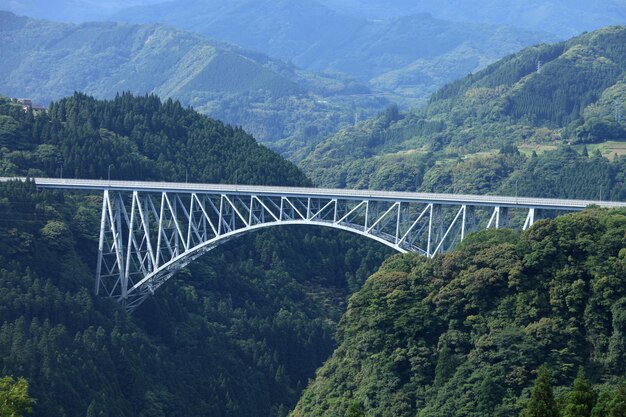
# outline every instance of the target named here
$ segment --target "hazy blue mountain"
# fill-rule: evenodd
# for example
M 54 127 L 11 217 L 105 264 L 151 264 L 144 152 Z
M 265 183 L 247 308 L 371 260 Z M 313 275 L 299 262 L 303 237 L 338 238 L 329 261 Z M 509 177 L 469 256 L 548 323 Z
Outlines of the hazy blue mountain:
M 318 0 L 322 3 L 342 13 L 357 17 L 376 19 L 404 16 L 419 12 L 428 12 L 439 18 L 456 21 L 489 23 L 510 25 L 551 32 L 563 37 L 573 36 L 583 31 L 594 30 L 607 25 L 626 23 L 626 3 L 620 0 L 530 0 L 393 0 Z
M 330 44 L 337 48 L 339 43 L 366 24 L 362 19 L 340 14 L 314 0 L 300 0 L 295 2 L 287 0 L 236 0 L 225 2 L 218 0 L 193 0 L 189 1 L 175 0 L 147 7 L 139 6 L 124 10 L 113 16 L 114 20 L 138 23 L 161 22 L 235 43 L 244 47 L 262 51 L 273 57 L 293 60 L 296 64 L 309 54 L 314 53 L 320 56 Z
M 314 0 L 304 0 L 293 2 L 286 0 L 236 0 L 225 2 L 218 0 L 196 1 L 185 1 L 175 0 L 165 2 L 152 6 L 139 6 L 126 9 L 113 16 L 114 20 L 127 21 L 139 23 L 150 22 L 159 22 L 172 24 L 176 26 L 234 42 L 242 46 L 265 51 L 276 57 L 293 56 L 312 43 L 319 42 L 328 42 L 332 37 L 336 38 L 357 29 L 363 20 L 338 13 Z M 323 26 L 318 26 L 319 22 L 325 22 Z
M 556 39 L 549 35 L 531 31 L 502 26 L 467 23 L 456 23 L 437 19 L 426 13 L 421 13 L 386 21 L 370 22 L 346 38 L 339 48 L 328 48 L 321 53 L 314 52 L 301 57 L 296 63 L 310 69 L 340 71 L 369 81 L 373 87 L 416 99 L 426 97 L 446 83 L 477 71 L 504 56 L 517 51 L 525 46 Z
M 534 0 L 528 1 L 514 0 L 330 0 L 304 1 L 293 2 L 294 8 L 308 14 L 299 14 L 300 24 L 305 28 L 312 28 L 317 37 L 319 28 L 314 25 L 314 19 L 306 19 L 321 14 L 327 18 L 347 21 L 351 18 L 377 20 L 401 17 L 417 13 L 427 12 L 438 18 L 455 21 L 511 25 L 551 32 L 562 37 L 566 37 L 612 24 L 626 23 L 626 4 L 621 0 Z M 148 5 L 142 12 L 155 16 L 172 1 L 153 0 L 0 0 L 0 8 L 19 14 L 60 21 L 71 21 L 104 20 L 126 8 Z M 206 0 L 199 16 L 190 13 L 187 17 L 197 25 L 205 16 L 205 10 L 210 9 L 225 16 L 242 6 L 253 14 L 265 6 L 263 1 L 239 0 L 220 1 Z M 295 28 L 291 25 L 274 25 L 275 31 L 286 34 Z M 196 3 L 184 1 L 181 8 L 197 11 Z M 280 1 L 268 2 L 279 11 L 283 5 Z M 167 13 L 180 16 L 181 10 L 171 9 Z M 276 21 L 270 20 L 272 24 L 280 22 L 278 13 Z M 323 10 L 320 4 L 333 10 Z M 235 16 L 242 16 L 239 10 Z
M 546 33 L 491 25 L 461 24 L 435 19 L 428 14 L 415 14 L 389 20 L 370 20 L 335 11 L 314 0 L 291 1 L 285 0 L 237 0 L 224 4 L 215 0 L 209 1 L 192 0 L 188 1 L 176 0 L 155 6 L 130 8 L 115 15 L 115 19 L 132 22 L 162 22 L 215 37 L 266 53 L 271 56 L 288 60 L 306 69 L 344 72 L 366 80 L 415 64 L 419 60 L 433 60 L 462 49 L 471 53 L 467 54 L 474 65 L 463 65 L 463 70 L 467 72 L 481 68 L 485 63 L 534 43 L 556 39 Z
M 79 22 L 91 20 L 100 20 L 126 7 L 159 3 L 163 0 L 108 0 L 104 1 L 98 0 L 0 0 L 0 10 L 7 10 L 17 14 L 58 21 L 75 22 Z
M 369 95 L 369 89 L 345 77 L 321 75 L 303 71 L 292 65 L 255 52 L 161 25 L 138 25 L 110 23 L 65 24 L 19 17 L 9 12 L 0 12 L 0 91 L 6 95 L 31 98 L 44 104 L 79 90 L 101 98 L 113 97 L 117 92 L 128 91 L 138 94 L 155 93 L 163 97 L 172 97 L 229 123 L 241 125 L 263 142 L 287 141 L 286 147 L 319 136 L 331 134 L 341 127 L 353 123 L 355 107 L 366 116 L 375 114 L 386 105 L 386 100 Z
M 0 66 L 0 89 L 8 94 L 24 95 L 46 102 L 78 90 L 99 96 L 127 90 L 139 93 L 155 92 L 165 96 L 179 95 L 194 91 L 218 91 L 237 92 L 260 89 L 266 90 L 277 96 L 305 91 L 296 81 L 295 68 L 259 54 L 255 55 L 231 46 L 210 41 L 200 36 L 157 25 L 135 25 L 111 23 L 64 24 L 15 16 L 3 11 L 0 15 L 0 32 L 2 56 L 6 58 Z

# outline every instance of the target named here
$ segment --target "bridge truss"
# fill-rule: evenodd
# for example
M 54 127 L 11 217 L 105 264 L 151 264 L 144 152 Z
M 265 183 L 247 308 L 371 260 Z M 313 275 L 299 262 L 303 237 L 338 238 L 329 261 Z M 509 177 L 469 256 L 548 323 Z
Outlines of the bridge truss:
M 471 231 L 483 228 L 514 227 L 527 230 L 538 216 L 556 215 L 561 212 L 581 210 L 590 204 L 612 207 L 626 206 L 625 203 L 537 199 L 510 197 L 455 195 L 349 190 L 227 185 L 48 179 L 39 178 L 34 180 L 39 188 L 97 190 L 103 193 L 95 292 L 116 298 L 131 312 L 173 275 L 192 261 L 219 245 L 236 237 L 260 229 L 280 225 L 316 225 L 349 231 L 375 240 L 400 252 L 416 252 L 432 257 L 451 248 Z

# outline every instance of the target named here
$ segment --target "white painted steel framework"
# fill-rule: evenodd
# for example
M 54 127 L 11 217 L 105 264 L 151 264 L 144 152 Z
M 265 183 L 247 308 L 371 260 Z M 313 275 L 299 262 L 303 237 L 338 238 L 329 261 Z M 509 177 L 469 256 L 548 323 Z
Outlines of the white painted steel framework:
M 129 311 L 133 310 L 174 274 L 193 260 L 224 242 L 246 233 L 271 226 L 298 224 L 325 226 L 353 232 L 375 240 L 401 252 L 417 252 L 430 257 L 449 249 L 470 231 L 480 228 L 518 227 L 528 229 L 540 213 L 581 210 L 592 203 L 606 207 L 626 207 L 626 203 L 573 200 L 556 200 L 509 197 L 408 193 L 359 190 L 341 190 L 256 186 L 50 179 L 36 178 L 38 188 L 103 191 L 96 283 L 96 292 L 118 299 Z

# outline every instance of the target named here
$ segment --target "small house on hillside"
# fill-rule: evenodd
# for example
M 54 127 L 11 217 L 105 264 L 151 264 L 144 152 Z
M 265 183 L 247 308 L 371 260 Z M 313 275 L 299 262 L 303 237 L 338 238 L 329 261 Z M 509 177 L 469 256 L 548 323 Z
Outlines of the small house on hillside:
M 24 112 L 29 112 L 27 111 L 31 110 L 35 113 L 46 113 L 48 109 L 44 106 L 39 104 L 33 104 L 32 99 L 26 98 L 15 98 L 11 100 L 16 103 L 21 105 Z
M 45 113 L 48 111 L 47 107 L 44 106 L 39 104 L 36 104 L 31 106 L 32 111 L 38 113 Z

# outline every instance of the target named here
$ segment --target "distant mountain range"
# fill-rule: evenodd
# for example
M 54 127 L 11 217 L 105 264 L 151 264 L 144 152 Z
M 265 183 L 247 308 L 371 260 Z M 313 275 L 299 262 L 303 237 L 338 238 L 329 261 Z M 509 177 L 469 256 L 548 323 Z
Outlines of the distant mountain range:
M 113 16 L 115 20 L 137 23 L 161 22 L 224 40 L 286 60 L 309 70 L 339 72 L 346 73 L 365 81 L 373 79 L 376 86 L 393 90 L 399 87 L 401 92 L 412 97 L 423 97 L 432 91 L 431 86 L 440 86 L 443 80 L 449 81 L 470 72 L 475 71 L 503 56 L 535 43 L 558 39 L 544 31 L 535 31 L 489 24 L 455 23 L 434 18 L 426 12 L 384 20 L 368 20 L 353 13 L 341 13 L 314 0 L 236 0 L 225 2 L 214 0 L 176 0 L 156 5 L 129 8 Z M 453 70 L 444 67 L 443 63 L 452 64 Z
M 345 16 L 360 19 L 380 20 L 407 16 L 418 13 L 429 13 L 438 18 L 452 21 L 480 23 L 502 24 L 549 32 L 564 38 L 612 24 L 626 24 L 626 6 L 622 0 L 546 0 L 542 1 L 512 0 L 316 0 L 321 4 Z M 156 0 L 112 0 L 106 1 L 86 0 L 0 0 L 0 9 L 8 10 L 23 15 L 60 21 L 69 21 L 108 20 L 113 15 L 129 7 L 145 5 L 165 10 L 171 6 L 172 1 Z M 224 2 L 210 1 L 204 2 L 221 14 L 224 9 L 236 10 L 241 1 L 230 1 Z M 195 6 L 193 2 L 186 1 L 178 4 L 184 9 L 194 10 Z M 248 2 L 253 11 L 263 6 L 261 2 Z M 304 1 L 291 2 L 295 8 L 307 7 Z M 287 31 L 293 28 L 275 27 L 275 31 Z M 304 21 L 307 28 L 313 23 Z M 174 9 L 167 12 L 178 14 Z
M 0 10 L 6 10 L 21 15 L 26 15 L 35 18 L 46 19 L 65 22 L 78 22 L 102 20 L 114 13 L 125 8 L 133 6 L 153 4 L 162 2 L 162 0 L 108 0 L 104 1 L 96 0 L 0 0 Z
M 44 102 L 70 94 L 76 89 L 99 96 L 109 95 L 118 91 L 153 92 L 165 96 L 183 96 L 195 91 L 239 92 L 262 89 L 275 96 L 297 94 L 305 91 L 295 67 L 229 45 L 209 40 L 198 35 L 183 32 L 160 25 L 135 25 L 111 23 L 63 24 L 14 16 L 3 11 L 0 15 L 0 33 L 3 62 L 0 66 L 0 87 L 5 93 L 26 95 Z
M 564 38 L 573 36 L 585 31 L 595 30 L 608 25 L 626 23 L 626 4 L 620 0 L 487 0 L 318 0 L 323 4 L 345 14 L 373 19 L 400 17 L 415 13 L 427 12 L 438 18 L 461 22 L 501 24 L 549 32 Z

